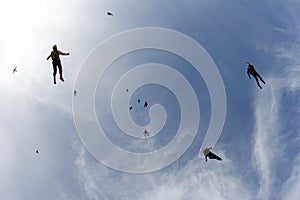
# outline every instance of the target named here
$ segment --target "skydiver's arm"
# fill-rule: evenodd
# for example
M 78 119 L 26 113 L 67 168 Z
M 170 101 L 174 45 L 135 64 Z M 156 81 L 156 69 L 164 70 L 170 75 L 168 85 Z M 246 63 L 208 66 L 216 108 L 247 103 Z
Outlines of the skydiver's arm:
M 47 60 L 51 57 L 52 53 L 47 57 Z
M 61 55 L 69 55 L 69 53 L 64 53 L 58 50 L 58 53 Z
M 247 72 L 249 79 L 251 79 L 250 72 L 249 74 L 249 69 Z

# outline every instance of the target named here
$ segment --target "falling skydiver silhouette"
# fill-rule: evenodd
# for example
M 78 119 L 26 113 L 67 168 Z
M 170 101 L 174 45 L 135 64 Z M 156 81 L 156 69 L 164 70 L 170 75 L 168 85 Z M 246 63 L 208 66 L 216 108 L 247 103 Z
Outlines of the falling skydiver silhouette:
M 145 100 L 144 107 L 145 109 L 148 105 L 148 102 L 146 101 Z
M 60 57 L 59 59 L 59 55 L 69 55 L 69 53 L 64 53 L 59 50 L 58 50 L 56 45 L 54 45 L 53 48 L 53 50 L 47 58 L 47 61 L 50 57 L 52 58 L 53 72 L 54 84 L 56 84 L 56 78 L 57 68 L 58 66 L 60 77 L 60 79 L 63 83 L 64 81 L 62 73 L 63 73 Z
M 143 133 L 145 137 L 149 137 L 150 136 L 150 132 L 146 130 L 143 132 Z
M 17 68 L 16 66 L 13 70 L 13 75 L 16 71 L 17 73 Z
M 250 74 L 251 75 L 254 77 L 259 88 L 262 89 L 262 88 L 259 82 L 258 77 L 263 83 L 264 85 L 265 83 L 265 82 L 260 75 L 255 69 L 253 65 L 252 65 L 248 62 L 246 62 L 247 66 L 247 73 L 250 80 L 251 78 Z
M 202 149 L 202 151 L 205 157 L 206 163 L 207 161 L 207 157 L 210 159 L 222 160 L 222 158 L 221 158 L 215 154 L 210 151 L 212 148 L 213 147 L 209 147 L 209 148 Z

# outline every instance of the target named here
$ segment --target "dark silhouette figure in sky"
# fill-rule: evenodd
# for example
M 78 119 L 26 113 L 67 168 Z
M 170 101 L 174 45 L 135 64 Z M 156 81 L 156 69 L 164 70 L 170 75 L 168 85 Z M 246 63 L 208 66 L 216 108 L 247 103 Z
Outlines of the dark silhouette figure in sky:
M 16 66 L 13 70 L 13 75 L 16 71 L 17 73 L 17 68 Z
M 74 96 L 77 96 L 77 92 L 78 91 L 74 90 Z
M 127 92 L 130 90 L 126 89 L 126 93 Z
M 140 99 L 138 99 L 138 103 L 140 103 Z
M 146 101 L 145 100 L 144 107 L 145 109 L 148 105 L 148 102 Z
M 265 83 L 265 82 L 260 75 L 255 69 L 253 65 L 252 65 L 248 62 L 246 62 L 247 66 L 247 73 L 250 80 L 251 78 L 250 74 L 251 75 L 255 78 L 256 82 L 260 89 L 262 89 L 262 88 L 259 82 L 258 77 L 261 81 L 261 83 L 262 81 L 264 85 Z
M 53 72 L 54 84 L 56 84 L 56 78 L 57 68 L 58 66 L 60 77 L 60 79 L 63 83 L 64 81 L 62 73 L 63 73 L 60 57 L 59 59 L 59 55 L 69 55 L 69 53 L 64 53 L 59 50 L 58 50 L 56 45 L 54 45 L 53 48 L 53 50 L 47 58 L 47 61 L 50 57 L 52 58 Z
M 210 159 L 222 160 L 222 158 L 221 158 L 215 154 L 210 151 L 212 148 L 213 147 L 209 147 L 209 148 L 202 149 L 202 151 L 205 157 L 206 163 L 207 161 L 207 157 Z
M 39 152 L 40 151 L 36 150 L 36 154 L 39 154 Z
M 132 110 L 134 108 L 131 106 L 130 105 L 129 110 Z
M 145 137 L 151 136 L 150 135 L 150 131 L 149 133 L 146 129 L 143 133 Z
M 109 16 L 113 16 L 113 13 L 109 12 L 107 12 L 108 17 Z

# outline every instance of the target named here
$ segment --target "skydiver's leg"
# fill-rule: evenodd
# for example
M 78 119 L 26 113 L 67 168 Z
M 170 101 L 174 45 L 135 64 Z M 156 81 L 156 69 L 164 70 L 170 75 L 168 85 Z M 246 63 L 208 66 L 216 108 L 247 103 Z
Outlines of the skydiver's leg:
M 210 158 L 208 159 L 214 159 L 214 154 L 210 152 L 209 153 L 207 156 Z
M 263 83 L 264 85 L 265 83 L 265 82 L 260 75 L 260 74 L 257 73 L 257 75 L 259 78 Z
M 60 79 L 63 83 L 64 81 L 62 73 L 63 73 L 63 72 L 61 63 L 59 63 L 58 66 L 60 77 Z
M 54 84 L 56 84 L 56 79 L 57 67 L 57 63 L 53 63 L 53 74 Z
M 207 156 L 205 156 L 205 159 L 207 163 Z
M 252 77 L 254 77 L 256 81 L 256 82 L 260 89 L 262 89 L 262 88 L 259 83 L 259 81 L 256 75 Z
M 211 152 L 208 154 L 208 155 L 210 159 L 222 160 L 220 157 L 215 154 Z

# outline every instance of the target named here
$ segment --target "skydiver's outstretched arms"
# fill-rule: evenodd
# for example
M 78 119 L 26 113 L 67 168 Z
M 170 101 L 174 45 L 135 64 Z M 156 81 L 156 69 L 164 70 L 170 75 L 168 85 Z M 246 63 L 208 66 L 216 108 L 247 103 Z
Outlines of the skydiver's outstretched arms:
M 64 53 L 58 50 L 58 53 L 61 55 L 69 55 L 69 53 Z

